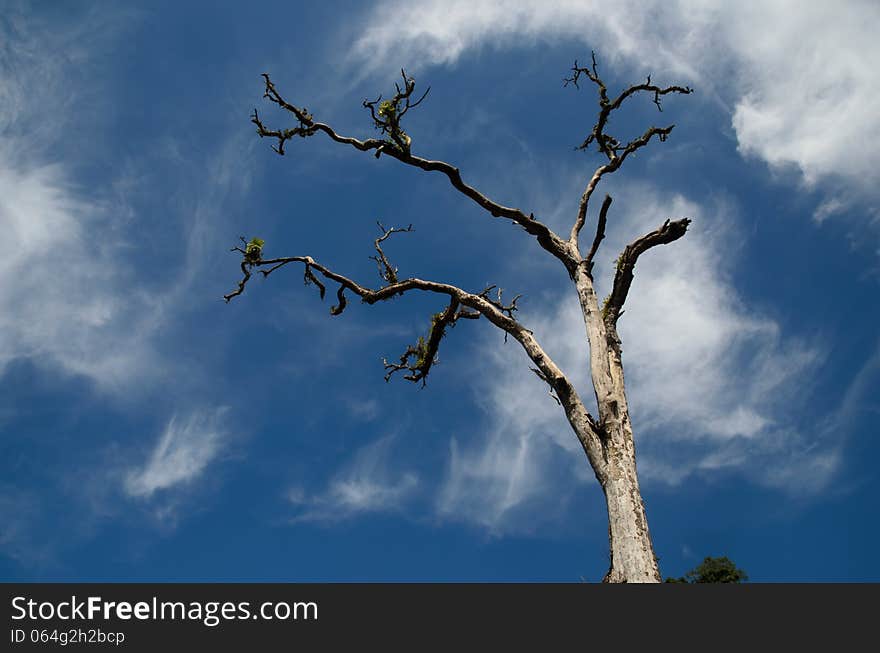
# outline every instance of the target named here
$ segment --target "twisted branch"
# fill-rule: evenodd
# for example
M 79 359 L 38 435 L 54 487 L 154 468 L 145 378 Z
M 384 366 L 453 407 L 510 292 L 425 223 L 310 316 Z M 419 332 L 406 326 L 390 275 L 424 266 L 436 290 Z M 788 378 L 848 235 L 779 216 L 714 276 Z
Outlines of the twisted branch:
M 537 242 L 566 266 L 581 295 L 585 317 L 597 316 L 588 327 L 592 357 L 607 366 L 607 349 L 597 343 L 606 343 L 619 352 L 616 324 L 629 291 L 638 257 L 652 247 L 679 239 L 686 232 L 690 219 L 667 220 L 660 228 L 632 242 L 620 256 L 612 290 L 600 314 L 592 286 L 592 264 L 606 232 L 607 216 L 613 199 L 607 195 L 599 212 L 595 235 L 587 256 L 582 258 L 578 242 L 593 192 L 604 175 L 614 173 L 630 155 L 649 144 L 655 136 L 665 142 L 675 125 L 648 128 L 642 135 L 625 143 L 606 131 L 611 115 L 629 98 L 640 93 L 652 93 L 654 105 L 662 112 L 661 97 L 670 94 L 691 94 L 692 88 L 679 86 L 659 87 L 648 77 L 645 83 L 630 86 L 612 100 L 598 70 L 595 52 L 589 66 L 581 67 L 575 60 L 571 76 L 564 81 L 579 88 L 579 82 L 584 76 L 598 87 L 600 108 L 594 128 L 576 149 L 587 150 L 594 142 L 607 160 L 595 170 L 580 199 L 575 221 L 565 241 L 530 213 L 498 203 L 465 182 L 458 168 L 445 162 L 425 158 L 412 154 L 412 140 L 401 124 L 405 114 L 422 103 L 430 89 L 415 100 L 415 80 L 401 70 L 402 83 L 395 84 L 395 93 L 388 99 L 365 100 L 363 104 L 381 137 L 362 140 L 337 133 L 330 125 L 317 121 L 305 107 L 298 107 L 284 100 L 267 73 L 263 75 L 265 86 L 264 97 L 295 117 L 295 126 L 285 129 L 268 129 L 255 109 L 251 118 L 260 136 L 276 140 L 272 150 L 284 156 L 286 143 L 296 137 L 307 138 L 321 132 L 333 140 L 380 158 L 382 154 L 427 172 L 441 172 L 457 190 L 494 217 L 508 219 L 536 238 Z M 377 255 L 369 257 L 376 262 L 383 286 L 375 290 L 337 273 L 308 256 L 263 259 L 261 240 L 256 239 L 232 250 L 242 254 L 241 277 L 236 288 L 224 297 L 227 302 L 244 292 L 255 268 L 265 277 L 292 263 L 302 263 L 304 283 L 316 286 L 323 300 L 329 283 L 336 285 L 337 303 L 329 310 L 333 316 L 343 313 L 352 294 L 371 305 L 414 290 L 444 295 L 448 302 L 445 308 L 432 316 L 430 328 L 394 362 L 384 361 L 386 382 L 399 371 L 405 379 L 424 384 L 433 365 L 437 363 L 439 347 L 446 332 L 460 320 L 484 318 L 519 342 L 534 365 L 531 369 L 550 387 L 550 395 L 562 405 L 598 476 L 604 474 L 603 429 L 586 410 L 573 385 L 515 316 L 519 295 L 505 303 L 501 290 L 492 285 L 474 294 L 452 285 L 410 277 L 402 280 L 381 246 L 393 233 L 412 231 L 411 225 L 405 229 L 387 228 L 379 224 L 381 235 L 373 241 Z M 594 380 L 609 371 L 591 362 Z
M 427 338 L 419 337 L 416 345 L 409 345 L 397 363 L 389 363 L 386 358 L 382 360 L 386 370 L 385 381 L 389 381 L 394 373 L 403 370 L 410 371 L 403 377 L 413 382 L 421 382 L 425 385 L 427 376 L 432 366 L 438 362 L 437 355 L 441 341 L 445 334 L 446 328 L 454 326 L 459 316 L 459 303 L 457 298 L 452 296 L 446 310 L 433 314 Z
M 387 139 L 372 138 L 363 140 L 338 134 L 331 126 L 317 121 L 305 108 L 299 108 L 289 103 L 280 95 L 268 74 L 263 73 L 266 89 L 263 96 L 288 112 L 293 114 L 299 124 L 295 129 L 275 130 L 265 127 L 255 109 L 252 119 L 260 136 L 278 139 L 278 145 L 272 148 L 282 156 L 284 153 L 284 143 L 295 136 L 304 138 L 321 132 L 337 142 L 349 145 L 363 152 L 371 151 L 378 155 L 384 154 L 403 163 L 429 172 L 434 171 L 444 174 L 454 188 L 474 202 L 494 217 L 511 220 L 537 239 L 541 246 L 561 261 L 571 272 L 577 262 L 566 242 L 531 214 L 527 214 L 518 208 L 508 207 L 494 201 L 464 181 L 458 168 L 443 161 L 427 159 L 412 154 L 410 150 L 411 142 L 400 127 L 400 119 L 408 110 L 417 106 L 424 98 L 427 92 L 416 102 L 409 102 L 415 87 L 415 81 L 401 70 L 404 81 L 404 89 L 396 84 L 397 92 L 391 100 L 387 100 L 383 111 L 381 97 L 374 101 L 365 101 L 364 106 L 370 110 L 375 127 L 391 138 L 392 147 Z
M 233 291 L 223 297 L 227 302 L 243 293 L 252 275 L 252 269 L 258 269 L 265 278 L 281 268 L 293 263 L 302 263 L 304 267 L 304 282 L 317 286 L 322 300 L 326 292 L 326 285 L 316 277 L 315 272 L 319 273 L 324 279 L 338 284 L 337 295 L 338 303 L 329 310 L 333 316 L 339 315 L 347 308 L 346 290 L 361 298 L 363 303 L 374 304 L 412 290 L 419 290 L 447 295 L 450 299 L 450 305 L 446 310 L 433 316 L 431 330 L 427 339 L 420 339 L 421 344 L 417 347 L 410 347 L 401 359 L 401 363 L 407 363 L 411 355 L 418 355 L 419 360 L 415 366 L 403 365 L 393 370 L 408 369 L 419 377 L 415 380 L 422 380 L 427 374 L 436 357 L 436 350 L 446 327 L 454 325 L 459 319 L 477 319 L 483 315 L 506 333 L 522 332 L 531 335 L 514 317 L 520 294 L 507 303 L 502 302 L 503 293 L 499 288 L 494 299 L 489 294 L 497 287 L 492 285 L 477 293 L 469 293 L 453 285 L 412 278 L 390 281 L 384 277 L 388 284 L 375 290 L 362 285 L 347 277 L 333 271 L 308 256 L 296 256 L 265 259 L 244 258 L 241 263 L 242 277 Z M 245 252 L 239 246 L 230 251 Z M 386 361 L 386 369 L 395 366 Z M 383 239 L 393 231 L 387 230 Z
M 394 233 L 406 233 L 414 231 L 411 223 L 406 229 L 400 229 L 392 227 L 387 230 L 380 222 L 376 222 L 383 234 L 374 241 L 374 246 L 378 253 L 378 256 L 371 256 L 370 259 L 376 261 L 379 271 L 379 275 L 387 284 L 396 283 L 398 280 L 397 274 L 398 268 L 392 266 L 381 247 L 381 243 L 387 239 Z
M 384 362 L 390 375 L 399 370 L 409 370 L 405 378 L 412 381 L 424 381 L 436 359 L 438 348 L 446 329 L 461 319 L 476 319 L 483 317 L 518 341 L 563 405 L 568 419 L 573 423 L 586 424 L 589 430 L 585 435 L 577 430 L 583 446 L 595 469 L 604 469 L 599 425 L 586 409 L 575 388 L 561 370 L 539 344 L 530 330 L 524 327 L 514 316 L 520 295 L 507 303 L 503 302 L 502 292 L 494 286 L 489 286 L 478 293 L 470 293 L 454 285 L 415 278 L 407 278 L 374 290 L 363 285 L 326 267 L 309 256 L 295 256 L 266 259 L 250 259 L 242 262 L 243 276 L 236 289 L 225 296 L 226 302 L 243 293 L 252 275 L 251 268 L 258 268 L 264 277 L 292 263 L 302 263 L 305 267 L 305 280 L 318 286 L 322 299 L 325 291 L 325 285 L 316 278 L 315 271 L 326 280 L 338 284 L 337 296 L 340 302 L 330 310 L 333 315 L 341 315 L 347 304 L 344 293 L 348 291 L 361 298 L 362 302 L 371 305 L 414 290 L 444 295 L 449 298 L 449 304 L 443 312 L 434 316 L 428 338 L 423 340 L 424 347 L 408 347 L 397 363 Z M 495 297 L 491 297 L 492 290 L 496 290 Z M 241 247 L 232 250 L 242 252 Z
M 395 83 L 396 92 L 392 99 L 383 101 L 381 95 L 374 101 L 364 100 L 363 106 L 369 110 L 376 129 L 389 136 L 388 146 L 396 148 L 402 153 L 409 154 L 411 139 L 404 131 L 400 125 L 400 121 L 407 112 L 421 103 L 430 91 L 430 86 L 416 102 L 411 102 L 411 97 L 415 89 L 415 79 L 409 76 L 401 68 L 401 74 L 404 84 L 403 90 L 399 84 Z M 377 149 L 375 155 L 377 159 L 387 148 L 383 146 Z
M 591 66 L 581 68 L 576 60 L 572 69 L 572 76 L 564 80 L 564 86 L 571 84 L 578 88 L 581 76 L 585 76 L 598 87 L 600 110 L 595 124 L 591 132 L 576 149 L 586 150 L 595 141 L 600 152 L 608 159 L 608 163 L 597 168 L 587 185 L 579 203 L 578 212 L 569 237 L 570 246 L 577 251 L 579 235 L 585 223 L 589 200 L 602 177 L 617 170 L 628 156 L 648 144 L 654 136 L 658 136 L 661 142 L 666 140 L 675 125 L 660 128 L 652 126 L 641 136 L 624 144 L 616 138 L 605 131 L 612 112 L 620 108 L 626 99 L 640 92 L 649 92 L 654 94 L 653 101 L 662 112 L 660 97 L 671 93 L 688 94 L 693 92 L 692 88 L 679 86 L 660 87 L 653 84 L 649 75 L 646 83 L 631 86 L 623 91 L 613 101 L 609 98 L 606 84 L 599 76 L 595 52 L 591 56 Z

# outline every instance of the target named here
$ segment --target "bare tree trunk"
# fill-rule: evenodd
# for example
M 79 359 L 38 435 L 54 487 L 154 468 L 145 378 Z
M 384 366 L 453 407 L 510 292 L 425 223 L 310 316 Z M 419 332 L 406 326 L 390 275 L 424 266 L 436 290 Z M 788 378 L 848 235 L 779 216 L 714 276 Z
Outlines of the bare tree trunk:
M 645 511 L 637 477 L 633 443 L 630 432 L 629 438 L 610 450 L 605 480 L 602 485 L 606 500 L 609 519 L 609 540 L 611 565 L 602 582 L 640 582 L 645 583 L 660 582 L 660 575 L 649 532 Z
M 603 311 L 599 308 L 591 277 L 586 266 L 581 265 L 574 275 L 590 347 L 590 364 L 593 383 L 596 393 L 603 464 L 596 472 L 606 498 L 609 520 L 610 568 L 603 580 L 607 582 L 660 582 L 660 575 L 651 540 L 637 476 L 633 434 L 626 397 L 620 349 L 615 327 L 605 324 Z

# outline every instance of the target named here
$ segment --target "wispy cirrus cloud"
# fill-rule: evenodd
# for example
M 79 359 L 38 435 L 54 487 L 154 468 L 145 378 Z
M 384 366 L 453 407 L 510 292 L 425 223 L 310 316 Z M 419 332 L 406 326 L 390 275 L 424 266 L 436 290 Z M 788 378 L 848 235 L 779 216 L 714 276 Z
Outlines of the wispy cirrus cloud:
M 8 253 L 0 263 L 0 374 L 12 360 L 27 359 L 90 378 L 104 388 L 113 388 L 153 374 L 156 357 L 138 329 L 132 329 L 134 306 L 126 286 L 132 271 L 119 255 L 120 237 L 115 218 L 126 209 L 107 194 L 87 193 L 77 184 L 69 161 L 54 153 L 63 135 L 71 130 L 73 117 L 92 90 L 88 84 L 75 85 L 70 73 L 85 65 L 93 54 L 83 43 L 91 43 L 97 48 L 108 40 L 101 29 L 114 22 L 112 15 L 62 26 L 31 17 L 21 7 L 12 4 L 0 25 L 0 94 L 5 106 L 0 127 L 0 226 L 9 239 Z M 91 38 L 93 31 L 100 33 L 100 38 Z
M 138 24 L 137 9 L 80 7 L 60 12 L 36 11 L 26 3 L 9 2 L 0 16 L 0 185 L 0 225 L 8 239 L 7 253 L 0 262 L 0 380 L 9 382 L 8 372 L 21 363 L 36 369 L 40 379 L 52 384 L 77 379 L 118 405 L 133 407 L 148 401 L 153 413 L 168 404 L 204 404 L 220 390 L 210 365 L 193 365 L 191 359 L 212 360 L 185 346 L 193 325 L 183 317 L 218 301 L 222 286 L 213 275 L 229 261 L 216 254 L 226 251 L 237 199 L 250 187 L 247 130 L 218 129 L 219 137 L 193 148 L 174 123 L 119 129 L 130 89 L 116 81 L 114 51 L 123 35 Z M 182 488 L 192 489 L 218 459 L 228 441 L 216 411 L 198 410 L 171 418 L 145 463 L 129 457 L 101 466 L 93 455 L 74 459 L 80 467 L 62 471 L 60 482 L 70 482 L 69 499 L 81 502 L 81 525 L 139 498 L 164 522 L 177 517 Z M 208 120 L 230 121 L 234 102 L 223 90 L 227 104 L 219 102 Z M 113 451 L 133 452 L 127 434 L 117 433 Z M 15 522 L 20 533 L 34 527 L 24 515 Z M 85 475 L 89 483 L 73 482 Z
M 111 217 L 106 207 L 78 195 L 72 188 L 63 166 L 56 164 L 18 167 L 0 154 L 0 226 L 10 239 L 9 253 L 0 264 L 0 330 L 4 335 L 0 349 L 0 372 L 13 360 L 24 359 L 59 367 L 67 373 L 87 376 L 104 388 L 115 388 L 154 374 L 157 358 L 148 341 L 142 340 L 140 329 L 134 327 L 136 306 L 123 286 L 132 271 L 114 255 L 114 234 L 106 227 L 107 238 L 102 241 L 101 235 Z
M 356 452 L 351 461 L 334 476 L 322 492 L 310 494 L 300 486 L 292 487 L 287 494 L 288 501 L 299 510 L 291 521 L 336 522 L 352 518 L 367 513 L 396 512 L 402 509 L 419 489 L 419 476 L 413 471 L 396 472 L 391 465 L 391 451 L 394 441 L 394 436 L 386 436 L 366 445 Z
M 229 212 L 220 209 L 248 190 L 250 179 L 242 153 L 247 150 L 238 131 L 216 142 L 209 153 L 197 154 L 164 133 L 154 136 L 136 161 L 106 147 L 107 132 L 115 127 L 115 92 L 99 73 L 102 59 L 133 21 L 132 12 L 83 10 L 65 22 L 34 14 L 26 4 L 11 3 L 0 24 L 0 97 L 6 109 L 0 117 L 0 226 L 11 241 L 0 267 L 0 374 L 14 361 L 23 360 L 70 375 L 87 378 L 100 389 L 129 396 L 136 386 L 140 394 L 178 366 L 178 358 L 163 352 L 157 333 L 173 325 L 182 307 L 193 306 L 193 285 L 204 285 L 210 262 L 220 264 L 214 253 L 228 248 L 219 220 L 229 220 Z M 83 181 L 84 173 L 109 155 L 121 158 L 99 184 Z M 207 303 L 215 300 L 207 292 L 197 296 Z M 177 174 L 163 177 L 160 171 L 171 168 Z
M 210 464 L 215 461 L 228 441 L 229 433 L 223 422 L 227 408 L 195 411 L 184 418 L 175 415 L 167 424 L 148 458 L 142 466 L 129 470 L 124 480 L 124 490 L 131 497 L 149 499 L 158 493 L 191 484 L 203 475 Z
M 635 279 L 620 326 L 630 401 L 640 456 L 639 466 L 643 482 L 676 485 L 689 478 L 709 473 L 740 473 L 761 484 L 800 494 L 820 492 L 832 477 L 839 463 L 840 444 L 799 419 L 809 388 L 803 381 L 824 357 L 821 346 L 783 335 L 780 324 L 743 300 L 729 276 L 735 261 L 735 212 L 722 201 L 715 206 L 699 206 L 679 195 L 665 195 L 645 185 L 633 185 L 620 194 L 639 199 L 614 215 L 596 267 L 596 279 L 610 279 L 614 254 L 636 235 L 649 231 L 666 217 L 712 216 L 694 223 L 685 238 L 671 245 L 652 250 L 640 259 Z M 592 479 L 586 459 L 555 401 L 547 396 L 546 386 L 533 375 L 522 352 L 487 346 L 494 383 L 481 389 L 489 421 L 487 432 L 462 444 L 453 438 L 449 470 L 437 504 L 442 516 L 480 523 L 494 532 L 535 528 L 535 515 L 550 519 L 581 481 Z M 584 400 L 591 400 L 584 326 L 576 297 L 567 297 L 522 310 L 522 319 L 581 390 Z

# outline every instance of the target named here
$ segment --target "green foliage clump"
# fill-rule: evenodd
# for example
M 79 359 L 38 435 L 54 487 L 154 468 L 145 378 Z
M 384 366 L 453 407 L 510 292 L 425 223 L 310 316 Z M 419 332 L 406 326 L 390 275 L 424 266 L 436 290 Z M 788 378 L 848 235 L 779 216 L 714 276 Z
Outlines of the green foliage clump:
M 379 123 L 384 132 L 389 134 L 392 137 L 384 142 L 388 145 L 407 153 L 411 144 L 411 139 L 399 125 L 398 108 L 397 103 L 390 100 L 384 100 L 379 105 L 376 114 L 385 123 Z
M 737 568 L 735 564 L 726 556 L 720 557 L 706 557 L 701 564 L 686 573 L 684 577 L 666 579 L 665 583 L 687 583 L 691 584 L 704 583 L 740 583 L 748 580 L 748 576 L 745 571 Z
M 610 300 L 611 296 L 609 295 L 604 298 L 601 307 L 601 312 L 603 320 L 607 318 L 609 307 Z
M 428 362 L 428 344 L 434 336 L 435 329 L 439 328 L 445 330 L 442 324 L 442 319 L 444 315 L 443 311 L 432 314 L 431 325 L 426 338 L 420 335 L 414 349 L 417 357 L 415 368 L 423 368 Z M 439 335 L 442 337 L 442 333 Z
M 383 118 L 390 118 L 396 114 L 397 108 L 393 102 L 389 100 L 383 100 L 379 105 L 377 112 L 378 115 Z
M 264 240 L 256 237 L 246 244 L 245 251 L 245 260 L 249 263 L 255 263 L 261 260 L 262 254 L 262 249 L 265 242 Z
M 419 336 L 417 343 L 415 348 L 417 353 L 416 368 L 420 368 L 424 367 L 427 361 L 427 342 L 423 336 Z

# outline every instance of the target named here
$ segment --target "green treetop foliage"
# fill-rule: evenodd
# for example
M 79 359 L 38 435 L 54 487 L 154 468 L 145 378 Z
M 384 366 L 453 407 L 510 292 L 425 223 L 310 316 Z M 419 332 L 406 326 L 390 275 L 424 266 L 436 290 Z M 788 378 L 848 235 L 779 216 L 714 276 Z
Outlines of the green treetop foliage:
M 740 569 L 726 556 L 720 557 L 706 557 L 701 564 L 686 573 L 684 577 L 674 578 L 667 578 L 665 582 L 670 583 L 739 583 L 749 580 L 746 572 Z

